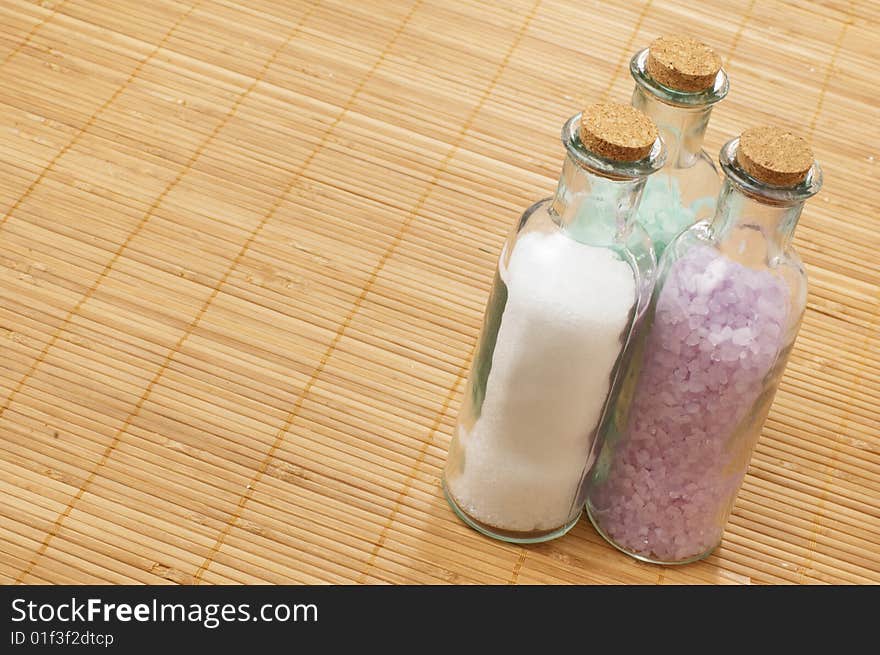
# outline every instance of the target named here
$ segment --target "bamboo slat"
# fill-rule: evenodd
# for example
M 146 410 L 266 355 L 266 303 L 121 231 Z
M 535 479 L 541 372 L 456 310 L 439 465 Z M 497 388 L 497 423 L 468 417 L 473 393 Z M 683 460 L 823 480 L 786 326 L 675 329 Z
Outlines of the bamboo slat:
M 880 22 L 880 3 L 619 1 L 519 0 L 514 2 L 186 0 L 4 0 L 0 5 L 0 526 L 0 583 L 285 583 L 880 584 L 880 270 L 876 265 L 880 125 L 873 54 Z M 439 480 L 499 247 L 510 225 L 528 204 L 551 193 L 561 163 L 558 129 L 584 102 L 629 96 L 628 56 L 661 33 L 685 29 L 719 50 L 732 80 L 732 94 L 715 110 L 705 146 L 710 153 L 749 124 L 787 122 L 809 135 L 826 174 L 826 188 L 805 210 L 795 239 L 812 283 L 803 328 L 720 548 L 702 563 L 666 569 L 632 561 L 605 544 L 584 519 L 563 539 L 529 548 L 491 542 L 460 524 L 441 497 Z

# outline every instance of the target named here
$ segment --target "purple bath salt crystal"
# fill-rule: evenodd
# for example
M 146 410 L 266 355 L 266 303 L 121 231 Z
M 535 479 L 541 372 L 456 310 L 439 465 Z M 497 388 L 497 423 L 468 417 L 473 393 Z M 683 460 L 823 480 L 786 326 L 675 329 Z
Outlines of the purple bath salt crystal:
M 709 246 L 691 248 L 671 266 L 656 303 L 654 322 L 647 337 L 640 375 L 630 406 L 628 423 L 611 448 L 607 474 L 598 476 L 590 493 L 591 514 L 598 527 L 620 547 L 649 559 L 668 562 L 684 561 L 704 554 L 720 542 L 727 511 L 745 473 L 747 454 L 732 441 L 736 429 L 749 414 L 763 389 L 764 380 L 783 348 L 789 310 L 788 289 L 782 279 L 770 272 L 753 270 L 731 260 Z

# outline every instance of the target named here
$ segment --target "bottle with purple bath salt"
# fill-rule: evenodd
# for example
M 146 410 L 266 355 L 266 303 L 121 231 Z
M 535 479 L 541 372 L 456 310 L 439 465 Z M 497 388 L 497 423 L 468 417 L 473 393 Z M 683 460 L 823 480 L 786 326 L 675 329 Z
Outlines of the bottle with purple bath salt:
M 640 560 L 665 564 L 689 563 L 708 555 L 719 543 L 799 329 L 806 301 L 806 274 L 790 242 L 805 201 L 820 190 L 823 175 L 806 141 L 781 128 L 762 127 L 748 130 L 722 147 L 719 160 L 726 177 L 713 220 L 697 223 L 671 242 L 660 262 L 652 299 L 628 358 L 620 390 L 602 430 L 603 445 L 589 482 L 586 509 L 596 529 L 614 546 Z

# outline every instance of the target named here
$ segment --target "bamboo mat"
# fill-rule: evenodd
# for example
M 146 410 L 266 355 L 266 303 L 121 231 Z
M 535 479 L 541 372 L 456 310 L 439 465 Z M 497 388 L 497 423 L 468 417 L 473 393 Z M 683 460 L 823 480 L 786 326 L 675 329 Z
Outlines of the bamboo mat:
M 132 0 L 0 1 L 0 583 L 880 583 L 880 377 L 878 229 L 880 131 L 876 50 L 880 13 L 877 2 L 708 2 L 418 1 Z M 438 483 L 498 252 L 509 226 L 532 201 L 551 194 L 562 162 L 559 126 L 589 100 L 629 98 L 628 57 L 658 34 L 678 29 L 694 33 L 721 52 L 732 81 L 731 96 L 714 111 L 706 148 L 714 155 L 725 140 L 753 123 L 785 121 L 809 135 L 826 173 L 826 187 L 806 208 L 795 241 L 810 273 L 810 298 L 800 337 L 720 549 L 701 563 L 668 569 L 637 563 L 604 544 L 585 519 L 565 538 L 530 548 L 493 542 L 464 527 L 445 505 Z

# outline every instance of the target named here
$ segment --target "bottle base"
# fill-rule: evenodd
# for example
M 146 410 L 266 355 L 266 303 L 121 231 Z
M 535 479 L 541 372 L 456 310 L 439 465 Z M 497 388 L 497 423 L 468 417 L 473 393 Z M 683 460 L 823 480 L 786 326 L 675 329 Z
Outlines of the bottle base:
M 690 564 L 705 558 L 711 554 L 720 544 L 716 544 L 707 550 L 697 555 L 682 560 L 670 561 L 665 561 L 652 558 L 629 550 L 615 542 L 609 535 L 604 532 L 590 510 L 590 504 L 586 503 L 585 508 L 585 512 L 597 533 L 608 543 L 616 549 L 625 554 L 639 561 L 647 563 L 665 566 L 676 566 Z
M 580 513 L 569 522 L 561 527 L 546 531 L 538 531 L 522 532 L 506 530 L 477 520 L 467 514 L 458 504 L 448 489 L 445 478 L 441 481 L 445 498 L 454 512 L 465 524 L 484 535 L 504 542 L 520 544 L 532 544 L 546 542 L 561 537 L 571 530 L 580 518 Z

